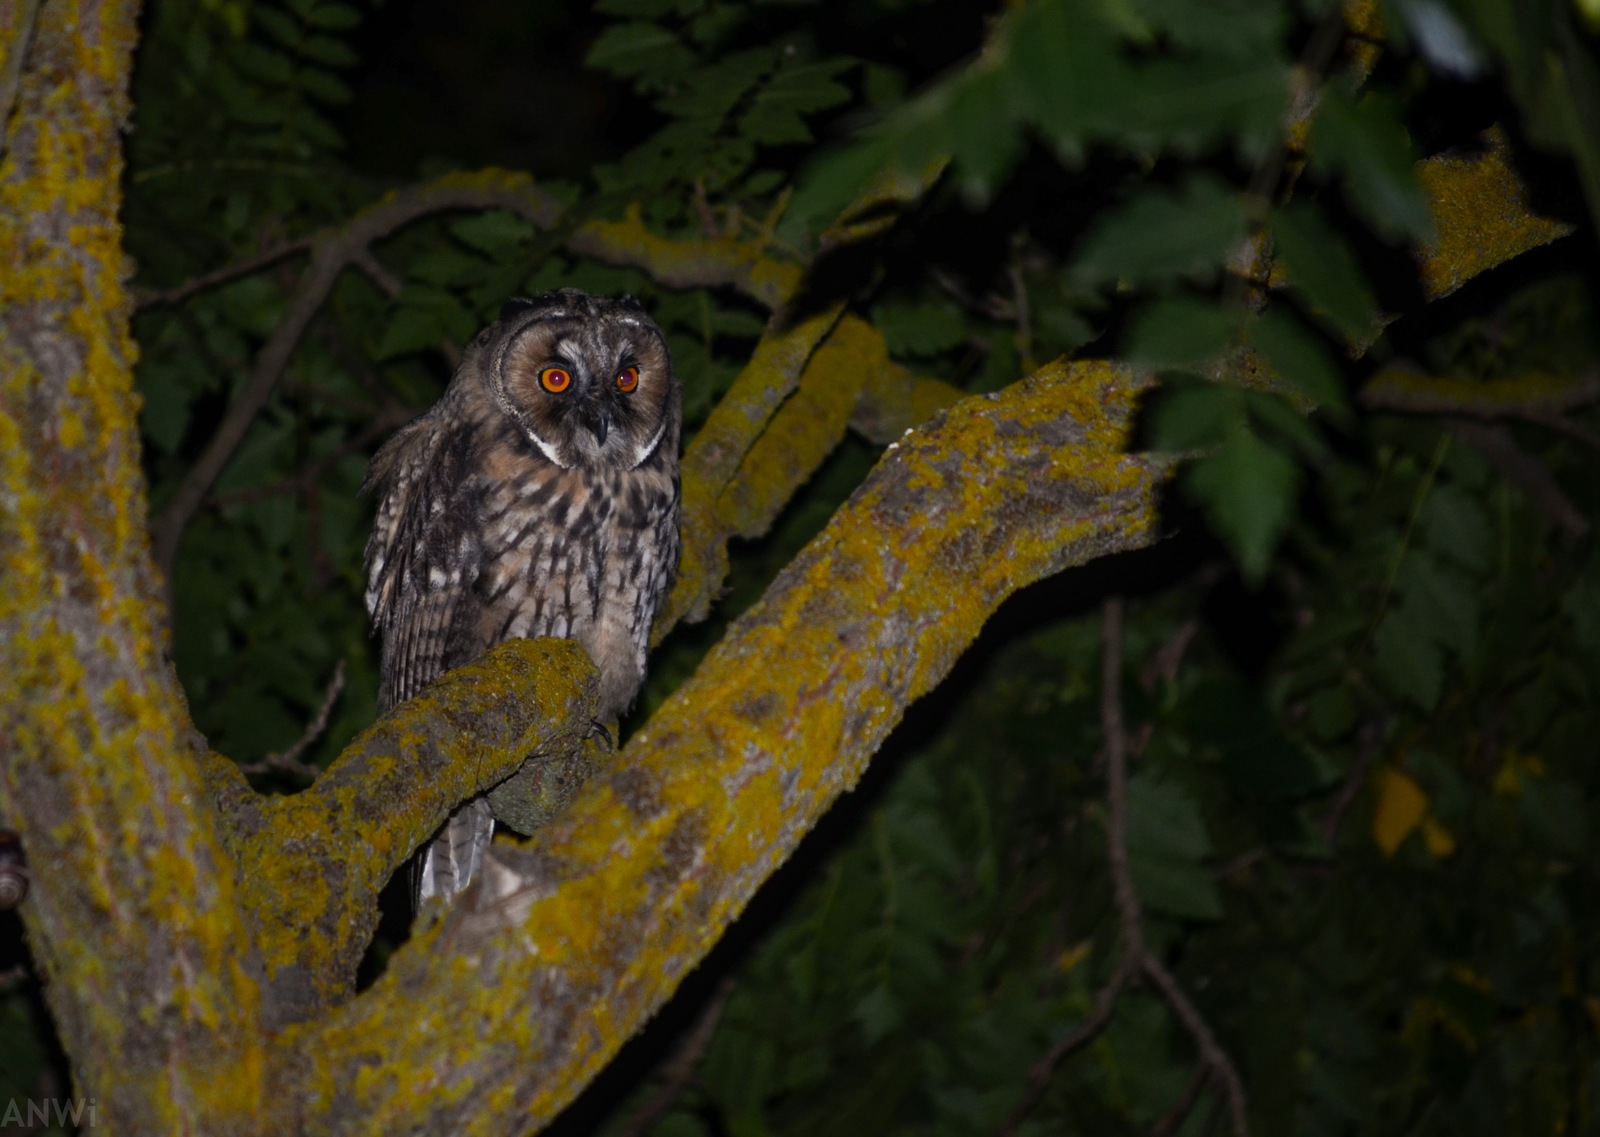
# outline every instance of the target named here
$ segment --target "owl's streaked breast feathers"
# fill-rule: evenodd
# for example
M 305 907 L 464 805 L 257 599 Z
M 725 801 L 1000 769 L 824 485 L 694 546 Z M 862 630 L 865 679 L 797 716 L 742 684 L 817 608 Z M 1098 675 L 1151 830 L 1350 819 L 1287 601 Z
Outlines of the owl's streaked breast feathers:
M 506 639 L 550 635 L 574 638 L 594 657 L 601 679 L 599 716 L 608 720 L 626 711 L 642 685 L 650 625 L 677 568 L 680 398 L 663 334 L 634 301 L 602 298 L 569 289 L 507 304 L 500 320 L 472 341 L 446 393 L 432 409 L 396 434 L 375 456 L 366 483 L 382 492 L 367 552 L 367 607 L 383 638 L 380 701 L 384 710 L 412 696 L 435 678 Z M 451 896 L 464 889 L 488 839 L 487 811 L 479 801 L 461 808 L 423 859 L 421 894 Z

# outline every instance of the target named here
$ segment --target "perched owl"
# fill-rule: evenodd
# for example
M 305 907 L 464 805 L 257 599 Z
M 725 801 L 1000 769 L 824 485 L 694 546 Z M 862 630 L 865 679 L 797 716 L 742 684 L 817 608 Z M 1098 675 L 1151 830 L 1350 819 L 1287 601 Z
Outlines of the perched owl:
M 364 487 L 382 491 L 366 552 L 366 607 L 382 637 L 380 706 L 384 711 L 414 695 L 437 676 L 509 638 L 551 636 L 575 639 L 596 662 L 600 676 L 599 719 L 610 721 L 627 709 L 642 686 L 652 619 L 675 574 L 679 552 L 679 474 L 680 396 L 663 333 L 630 296 L 615 300 L 567 289 L 506 303 L 499 320 L 475 337 L 440 402 L 389 440 L 374 457 Z M 471 884 L 494 829 L 488 805 L 481 797 L 459 808 L 419 857 L 415 901 L 451 900 Z

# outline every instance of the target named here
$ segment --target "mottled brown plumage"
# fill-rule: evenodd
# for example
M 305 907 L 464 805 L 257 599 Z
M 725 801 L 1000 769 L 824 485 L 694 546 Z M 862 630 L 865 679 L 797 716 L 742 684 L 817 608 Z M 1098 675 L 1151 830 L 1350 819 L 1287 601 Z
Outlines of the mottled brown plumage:
M 600 719 L 610 720 L 627 710 L 643 682 L 650 625 L 678 565 L 680 398 L 663 334 L 632 299 L 611 300 L 568 289 L 506 304 L 500 320 L 475 337 L 444 396 L 428 412 L 399 431 L 374 457 L 366 483 L 383 491 L 367 550 L 367 609 L 383 638 L 380 703 L 385 710 L 415 694 L 435 677 L 509 638 L 551 635 L 574 639 L 588 651 L 600 671 Z M 451 899 L 470 884 L 494 829 L 487 804 L 479 798 L 458 809 L 420 859 L 416 899 Z

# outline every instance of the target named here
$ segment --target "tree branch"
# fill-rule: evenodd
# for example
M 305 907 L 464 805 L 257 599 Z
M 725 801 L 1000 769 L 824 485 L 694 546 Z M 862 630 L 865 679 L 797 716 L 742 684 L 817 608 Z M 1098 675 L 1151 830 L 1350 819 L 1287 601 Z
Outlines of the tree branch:
M 656 1123 L 668 1112 L 687 1086 L 716 1033 L 716 1029 L 736 986 L 732 976 L 723 979 L 713 996 L 660 1071 L 664 1083 L 647 1104 L 631 1117 L 616 1137 L 646 1137 Z
M 0 668 L 0 825 L 18 832 L 29 859 L 31 894 L 20 910 L 33 955 L 56 1026 L 78 1078 L 127 1132 L 179 1132 L 186 1117 L 203 1116 L 219 1081 L 231 1084 L 243 1110 L 257 1106 L 256 1085 L 237 1076 L 261 1058 L 248 929 L 235 902 L 233 862 L 219 835 L 181 692 L 165 656 L 158 583 L 149 560 L 119 221 L 120 137 L 128 111 L 126 84 L 136 26 L 136 4 L 61 2 L 41 5 L 16 92 L 0 195 L 0 264 L 6 265 L 5 302 L 0 314 Z
M 259 761 L 241 766 L 241 772 L 247 776 L 276 772 L 285 773 L 308 782 L 315 780 L 322 772 L 320 768 L 302 761 L 300 757 L 326 730 L 334 706 L 345 685 L 344 660 L 337 663 L 333 677 L 327 686 L 322 703 L 300 738 L 285 751 L 269 754 Z
M 304 236 L 282 242 L 267 249 L 210 272 L 202 274 L 170 289 L 134 295 L 134 308 L 136 312 L 155 307 L 177 304 L 191 296 L 255 273 L 279 261 L 311 249 L 316 241 L 316 236 Z
M 529 760 L 561 764 L 580 754 L 596 709 L 596 674 L 590 659 L 574 641 L 547 639 L 506 641 L 469 665 L 450 672 L 363 732 L 310 788 L 296 795 L 256 799 L 240 818 L 239 857 L 246 886 L 241 899 L 250 909 L 265 972 L 264 1025 L 271 1030 L 349 995 L 357 967 L 377 923 L 377 895 L 397 866 L 438 828 L 457 805 L 502 781 Z
M 783 312 L 775 313 L 749 361 L 688 446 L 682 460 L 682 556 L 675 586 L 657 615 L 654 631 L 656 641 L 681 619 L 704 620 L 728 570 L 726 544 L 729 533 L 717 516 L 716 503 L 780 404 L 794 390 L 804 366 L 844 311 L 840 303 L 788 326 Z
M 1438 299 L 1453 293 L 1470 279 L 1532 249 L 1573 233 L 1575 226 L 1538 216 L 1530 209 L 1527 193 L 1509 162 L 1509 147 L 1501 130 L 1496 127 L 1483 135 L 1487 149 L 1475 155 L 1440 154 L 1417 163 L 1415 169 L 1435 220 L 1436 240 L 1420 254 L 1419 267 L 1428 300 Z
M 1473 422 L 1459 421 L 1452 425 L 1453 432 L 1464 442 L 1490 460 L 1509 481 L 1524 492 L 1535 507 L 1573 539 L 1582 539 L 1592 527 L 1589 522 L 1567 497 L 1548 468 L 1536 458 L 1519 448 L 1506 429 Z
M 1111 979 L 1097 996 L 1094 1013 L 1084 1024 L 1044 1054 L 1030 1070 L 1030 1089 L 995 1133 L 1000 1137 L 1014 1133 L 1045 1094 L 1057 1063 L 1108 1024 L 1127 980 L 1140 975 L 1149 978 L 1196 1043 L 1203 1072 L 1221 1084 L 1235 1137 L 1249 1137 L 1244 1090 L 1234 1066 L 1204 1020 L 1160 958 L 1148 948 L 1143 936 L 1142 905 L 1133 881 L 1128 851 L 1128 745 L 1121 700 L 1123 661 L 1123 599 L 1113 596 L 1103 603 L 1102 630 L 1101 718 L 1107 776 L 1107 855 L 1119 928 L 1120 954 Z M 1167 1116 L 1188 1112 L 1199 1086 L 1192 1081 L 1177 1109 Z
M 327 1021 L 286 1032 L 277 1076 L 295 1085 L 309 1053 L 325 1059 L 319 1078 L 350 1091 L 318 1098 L 318 1128 L 328 1133 L 390 1133 L 413 1127 L 419 1093 L 446 1104 L 430 1125 L 470 1133 L 526 1132 L 552 1116 L 662 1002 L 837 795 L 851 785 L 909 703 L 940 680 L 1000 601 L 1018 587 L 1068 566 L 1154 541 L 1162 464 L 1122 454 L 1142 380 L 1107 364 L 1054 365 L 1004 393 L 968 400 L 890 450 L 858 492 L 631 742 L 621 760 L 588 784 L 570 809 L 521 849 L 495 848 L 513 886 L 482 894 L 396 954 L 382 980 Z M 447 1006 L 449 1022 L 473 1021 L 474 1031 L 447 1029 L 438 1009 Z M 381 1059 L 384 1077 L 355 1076 Z
M 1367 408 L 1415 414 L 1462 416 L 1484 419 L 1517 418 L 1540 423 L 1545 416 L 1561 414 L 1600 401 L 1600 372 L 1577 375 L 1529 374 L 1500 379 L 1475 379 L 1428 375 L 1398 364 L 1382 368 L 1367 381 L 1358 398 Z
M 179 541 L 193 514 L 242 441 L 251 423 L 265 406 L 301 338 L 343 270 L 349 265 L 363 263 L 371 243 L 429 214 L 451 210 L 504 208 L 547 227 L 560 218 L 561 205 L 538 189 L 529 177 L 491 170 L 472 175 L 452 175 L 392 194 L 339 228 L 320 235 L 312 242 L 312 253 L 286 309 L 256 357 L 252 371 L 193 467 L 185 475 L 153 527 L 154 558 L 170 589 Z

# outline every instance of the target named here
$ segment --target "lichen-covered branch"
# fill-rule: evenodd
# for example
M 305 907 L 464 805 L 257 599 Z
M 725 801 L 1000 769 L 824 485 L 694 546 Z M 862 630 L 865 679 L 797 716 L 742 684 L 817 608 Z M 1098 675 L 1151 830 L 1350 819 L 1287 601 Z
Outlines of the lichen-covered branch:
M 1561 414 L 1600 400 L 1600 374 L 1563 375 L 1543 373 L 1530 373 L 1507 378 L 1489 379 L 1430 375 L 1402 366 L 1389 366 L 1375 373 L 1360 392 L 1360 401 L 1368 408 L 1418 414 L 1465 416 L 1488 419 L 1517 418 L 1538 422 L 1550 415 Z
M 795 261 L 773 257 L 759 244 L 730 237 L 673 240 L 654 233 L 645 225 L 639 205 L 631 205 L 620 221 L 592 220 L 578 227 L 566 241 L 567 249 L 605 262 L 641 268 L 658 282 L 672 288 L 732 287 L 775 311 L 784 305 L 799 286 L 805 266 Z
M 1154 541 L 1160 465 L 1124 452 L 1141 380 L 1114 365 L 1085 364 L 1049 366 L 1032 379 L 996 395 L 968 399 L 888 451 L 864 485 L 633 740 L 617 765 L 590 782 L 569 810 L 520 850 L 496 849 L 515 885 L 460 907 L 450 920 L 396 953 L 384 978 L 326 1021 L 285 1032 L 276 1076 L 305 1088 L 304 1133 L 527 1132 L 552 1116 L 666 998 L 838 795 L 851 787 L 907 706 L 942 679 L 1000 601 L 1017 588 L 1061 569 Z
M 776 313 L 748 363 L 687 448 L 681 464 L 683 495 L 681 528 L 683 548 L 677 581 L 656 619 L 655 632 L 657 639 L 681 619 L 704 620 L 728 570 L 726 544 L 729 534 L 717 514 L 717 502 L 780 404 L 793 391 L 809 358 L 843 313 L 843 304 L 836 304 L 791 324 L 783 312 Z
M 449 672 L 418 696 L 402 704 L 354 740 L 310 789 L 295 795 L 250 800 L 250 808 L 234 816 L 238 854 L 267 993 L 263 1026 L 271 1030 L 349 995 L 357 967 L 377 923 L 377 896 L 395 868 L 431 835 L 457 805 L 499 783 L 524 763 L 571 762 L 590 733 L 596 703 L 594 665 L 572 640 L 509 640 L 468 666 Z
M 160 589 L 149 560 L 118 212 L 126 86 L 137 12 L 133 3 L 43 4 L 21 70 L 0 173 L 0 420 L 0 824 L 19 832 L 30 859 L 33 888 L 22 912 L 36 964 L 60 1035 L 81 1080 L 127 1132 L 180 1132 L 184 1118 L 206 1114 L 223 1091 L 248 1108 L 259 1092 L 260 1052 L 252 1026 L 260 998 L 230 862 L 204 791 L 182 694 L 164 657 Z M 0 31 L 14 52 L 24 28 Z
M 805 483 L 843 438 L 861 393 L 875 372 L 892 367 L 882 336 L 859 318 L 844 316 L 806 363 L 792 395 L 777 410 L 719 497 L 716 512 L 727 532 L 747 539 L 764 535 L 797 488 Z
M 1539 216 L 1530 209 L 1526 191 L 1508 161 L 1508 147 L 1498 129 L 1486 134 L 1487 150 L 1473 156 L 1439 155 L 1417 163 L 1416 172 L 1434 216 L 1437 239 L 1420 253 L 1419 266 L 1427 298 L 1436 299 L 1449 295 L 1470 279 L 1532 249 L 1573 233 L 1574 226 Z

